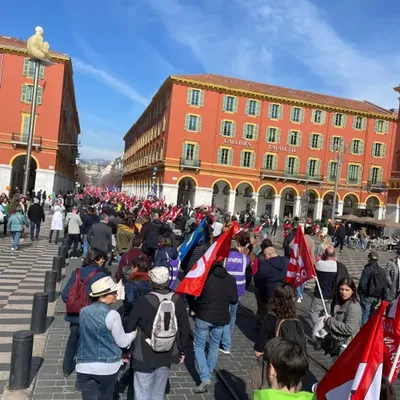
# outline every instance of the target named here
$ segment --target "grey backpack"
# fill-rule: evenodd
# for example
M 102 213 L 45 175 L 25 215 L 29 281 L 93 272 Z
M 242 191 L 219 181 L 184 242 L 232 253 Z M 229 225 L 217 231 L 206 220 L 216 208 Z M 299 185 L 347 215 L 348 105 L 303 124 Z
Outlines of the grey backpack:
M 175 305 L 171 298 L 175 295 L 174 291 L 164 295 L 156 292 L 149 292 L 158 298 L 159 302 L 158 308 L 154 320 L 152 329 L 151 338 L 146 339 L 146 341 L 155 352 L 167 352 L 173 347 L 178 330 L 178 326 L 175 311 Z

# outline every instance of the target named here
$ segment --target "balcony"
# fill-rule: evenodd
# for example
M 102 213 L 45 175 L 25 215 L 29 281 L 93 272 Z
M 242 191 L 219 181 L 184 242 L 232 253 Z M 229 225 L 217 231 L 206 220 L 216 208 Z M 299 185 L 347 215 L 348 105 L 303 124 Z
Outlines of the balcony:
M 180 170 L 182 171 L 185 169 L 192 169 L 196 171 L 198 173 L 201 167 L 201 161 L 196 159 L 192 159 L 180 158 Z
M 367 186 L 366 188 L 368 192 L 380 193 L 385 191 L 389 188 L 388 187 L 387 183 L 380 181 L 374 180 L 370 180 L 367 182 Z
M 360 182 L 358 177 L 347 177 L 347 184 L 355 185 L 360 183 L 358 182 Z
M 324 178 L 322 175 L 316 174 L 312 176 L 309 174 L 299 173 L 295 171 L 286 170 L 282 171 L 262 169 L 260 175 L 261 179 L 270 178 L 277 180 L 286 181 L 294 181 L 298 183 L 321 184 Z
M 28 143 L 28 136 L 22 133 L 12 133 L 12 145 L 15 150 L 18 147 L 26 147 Z M 40 136 L 34 136 L 32 144 L 32 146 L 36 151 L 40 151 L 42 146 L 42 137 Z

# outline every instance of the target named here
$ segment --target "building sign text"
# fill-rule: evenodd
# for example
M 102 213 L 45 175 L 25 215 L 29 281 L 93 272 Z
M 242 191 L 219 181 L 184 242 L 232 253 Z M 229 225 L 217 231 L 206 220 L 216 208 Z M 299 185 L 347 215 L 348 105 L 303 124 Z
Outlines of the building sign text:
M 247 147 L 251 147 L 251 142 L 243 140 L 230 139 L 226 138 L 224 140 L 225 145 L 226 144 L 235 145 Z
M 276 145 L 270 144 L 269 146 L 269 150 L 278 151 L 280 151 L 290 153 L 295 153 L 297 152 L 297 148 L 296 147 L 284 146 L 280 145 Z

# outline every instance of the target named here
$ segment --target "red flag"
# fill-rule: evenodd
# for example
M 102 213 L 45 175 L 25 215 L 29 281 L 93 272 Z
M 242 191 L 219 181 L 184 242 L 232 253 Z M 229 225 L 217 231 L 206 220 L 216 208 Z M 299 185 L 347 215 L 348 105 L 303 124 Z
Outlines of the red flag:
M 184 293 L 195 296 L 200 296 L 202 290 L 210 269 L 213 264 L 218 261 L 228 257 L 230 249 L 233 231 L 231 227 L 213 243 L 206 252 L 192 268 L 175 291 L 179 293 Z
M 352 400 L 376 400 L 380 398 L 380 393 L 382 374 L 382 367 L 384 351 L 383 336 L 383 326 L 382 319 L 387 303 L 383 301 L 380 306 L 355 337 L 318 384 L 316 391 L 316 400 L 335 400 L 339 399 Z
M 171 221 L 175 222 L 176 218 L 183 212 L 183 208 L 178 208 L 180 209 L 176 210 L 172 213 L 171 213 L 170 217 Z M 176 208 L 178 207 L 176 206 L 175 206 Z
M 293 287 L 297 287 L 316 276 L 315 268 L 311 259 L 309 251 L 301 227 L 297 227 L 293 248 L 291 254 L 286 278 L 286 282 L 291 283 Z
M 251 226 L 252 222 L 251 221 L 245 225 L 241 228 L 239 230 L 237 233 L 241 232 L 242 231 L 247 231 L 250 226 Z
M 149 200 L 145 200 L 142 205 L 142 207 L 138 214 L 138 218 L 139 217 L 146 215 L 149 215 L 151 212 L 151 202 Z
M 267 223 L 265 222 L 257 226 L 253 229 L 253 233 L 258 233 L 262 230 L 263 226 Z
M 383 370 L 383 374 L 388 377 L 392 368 L 395 358 L 397 350 L 400 345 L 400 310 L 399 301 L 400 297 L 398 297 L 396 301 L 392 304 L 388 313 L 384 318 L 383 322 L 384 336 L 385 351 L 384 358 Z M 395 367 L 393 376 L 390 382 L 394 383 L 396 380 L 400 370 L 400 360 L 398 360 Z

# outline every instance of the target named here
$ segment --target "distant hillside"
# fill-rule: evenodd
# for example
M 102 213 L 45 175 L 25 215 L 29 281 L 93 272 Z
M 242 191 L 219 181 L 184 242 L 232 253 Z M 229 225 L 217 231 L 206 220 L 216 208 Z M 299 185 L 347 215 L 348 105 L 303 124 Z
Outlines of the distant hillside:
M 112 160 L 98 159 L 80 159 L 80 164 L 89 164 L 104 165 L 108 165 L 111 161 Z

